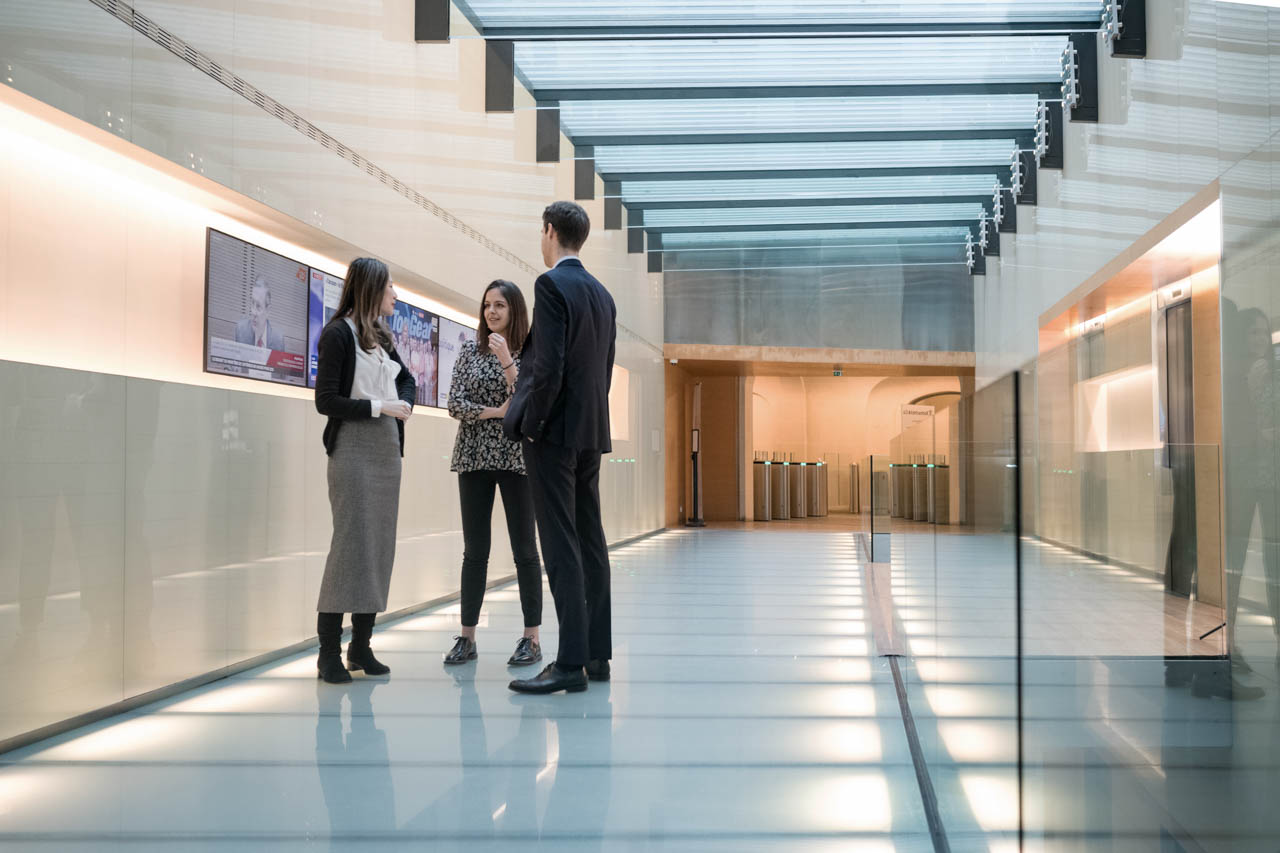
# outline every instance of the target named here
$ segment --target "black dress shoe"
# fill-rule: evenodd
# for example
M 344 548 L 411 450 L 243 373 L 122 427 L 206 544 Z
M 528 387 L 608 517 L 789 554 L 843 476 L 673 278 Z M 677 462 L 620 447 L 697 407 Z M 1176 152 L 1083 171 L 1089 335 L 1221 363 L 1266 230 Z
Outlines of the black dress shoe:
M 518 641 L 515 651 L 508 661 L 508 666 L 526 666 L 542 661 L 542 655 L 539 643 L 531 638 L 523 637 Z
M 592 681 L 610 681 L 610 662 L 603 659 L 601 660 L 592 660 L 588 662 L 585 668 L 588 679 Z
M 444 658 L 444 663 L 448 665 L 462 664 L 476 659 L 478 656 L 476 642 L 465 637 L 457 636 L 455 645 Z
M 535 694 L 548 694 L 563 690 L 570 693 L 586 691 L 588 684 L 586 674 L 582 668 L 567 672 L 562 671 L 553 663 L 545 667 L 539 675 L 531 679 L 515 680 L 509 684 L 509 689 L 516 692 Z

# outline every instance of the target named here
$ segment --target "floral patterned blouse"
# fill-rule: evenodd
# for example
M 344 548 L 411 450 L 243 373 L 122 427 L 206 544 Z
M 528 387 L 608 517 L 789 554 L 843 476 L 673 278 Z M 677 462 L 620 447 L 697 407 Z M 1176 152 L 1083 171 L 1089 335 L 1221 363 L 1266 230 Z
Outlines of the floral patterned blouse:
M 480 351 L 476 340 L 464 342 L 454 365 L 448 403 L 449 415 L 460 421 L 450 470 L 458 473 L 478 471 L 509 471 L 526 473 L 520 443 L 509 441 L 504 435 L 501 419 L 479 420 L 483 409 L 501 407 L 510 397 L 507 381 L 495 354 Z M 514 359 L 518 371 L 521 357 L 515 354 Z

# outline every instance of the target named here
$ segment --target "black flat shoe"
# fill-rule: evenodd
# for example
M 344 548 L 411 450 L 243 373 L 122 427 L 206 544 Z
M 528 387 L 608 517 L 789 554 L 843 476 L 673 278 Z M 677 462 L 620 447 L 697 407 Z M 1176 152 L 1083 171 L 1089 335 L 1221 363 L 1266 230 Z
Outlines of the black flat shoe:
M 592 681 L 610 681 L 610 662 L 607 660 L 590 660 L 585 667 L 588 679 Z
M 476 643 L 462 636 L 457 636 L 455 645 L 444 658 L 444 663 L 448 665 L 456 665 L 465 663 L 476 659 L 478 655 Z
M 545 667 L 539 675 L 531 679 L 515 680 L 509 684 L 509 689 L 516 692 L 534 694 L 548 694 L 563 690 L 569 693 L 586 691 L 588 685 L 585 671 L 581 668 L 568 672 L 563 672 L 553 663 Z
M 508 661 L 508 666 L 526 666 L 542 661 L 542 655 L 539 643 L 531 638 L 523 637 L 518 641 L 515 651 Z

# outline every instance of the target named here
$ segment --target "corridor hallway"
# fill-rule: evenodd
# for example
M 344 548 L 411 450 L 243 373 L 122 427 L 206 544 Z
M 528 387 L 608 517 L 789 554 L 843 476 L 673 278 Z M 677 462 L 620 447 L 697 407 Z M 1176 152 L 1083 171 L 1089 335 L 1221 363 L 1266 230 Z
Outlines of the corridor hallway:
M 508 693 L 507 649 L 521 628 L 515 588 L 490 590 L 478 634 L 480 661 L 450 670 L 440 660 L 456 630 L 457 604 L 408 618 L 377 631 L 374 646 L 394 672 L 386 681 L 358 677 L 350 688 L 316 682 L 311 652 L 3 757 L 0 773 L 0 841 L 7 850 L 421 850 L 554 850 L 933 850 L 892 676 L 885 659 L 875 659 L 866 615 L 862 551 L 852 535 L 713 530 L 666 533 L 614 551 L 614 679 L 575 696 L 523 697 Z M 941 791 L 952 842 L 976 826 L 966 803 Z M 549 623 L 543 647 L 555 649 L 555 629 Z
M 447 669 L 440 660 L 456 630 L 457 604 L 405 618 L 378 630 L 373 644 L 394 675 L 330 687 L 315 678 L 312 651 L 3 757 L 0 767 L 0 842 L 6 851 L 558 850 L 833 851 L 1016 850 L 1018 821 L 1018 719 L 1012 537 L 938 529 L 895 534 L 890 575 L 894 627 L 911 649 L 898 661 L 903 681 L 900 698 L 889 659 L 877 656 L 871 585 L 861 544 L 852 532 L 804 532 L 777 525 L 667 532 L 613 552 L 614 680 L 579 694 L 536 697 L 511 695 L 505 658 L 522 622 L 515 588 L 491 589 L 479 629 L 479 662 Z M 1159 659 L 1039 659 L 1026 666 L 1027 820 L 1042 826 L 1041 799 L 1072 785 L 1098 837 L 1058 839 L 1063 850 L 1106 838 L 1120 849 L 1152 849 L 1167 826 L 1187 828 L 1156 808 L 1143 774 L 1157 773 L 1171 792 L 1188 771 L 1175 748 L 1220 745 L 1233 707 L 1162 687 Z M 1236 735 L 1260 744 L 1254 764 L 1275 763 L 1264 726 L 1275 710 L 1275 684 Z M 1129 759 L 1119 774 L 1098 748 L 1102 727 Z M 1187 777 L 1181 794 L 1219 803 L 1224 791 Z M 1054 750 L 1095 760 L 1045 771 L 1036 763 Z M 1111 581 L 1107 567 L 1072 563 L 1072 576 Z M 1115 672 L 1112 687 L 1100 691 L 1079 673 Z M 1051 552 L 1036 564 L 1051 575 L 1067 563 Z M 543 647 L 556 648 L 551 624 Z M 1038 839 L 1026 849 L 1056 849 Z

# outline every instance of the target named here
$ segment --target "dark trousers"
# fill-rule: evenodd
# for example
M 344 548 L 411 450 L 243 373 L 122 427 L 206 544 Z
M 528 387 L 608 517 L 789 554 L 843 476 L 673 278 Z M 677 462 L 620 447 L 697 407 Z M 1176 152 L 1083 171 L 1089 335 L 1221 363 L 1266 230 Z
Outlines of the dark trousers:
M 509 471 L 477 471 L 458 474 L 464 542 L 464 553 L 461 572 L 461 624 L 465 627 L 477 626 L 485 592 L 491 543 L 492 513 L 496 489 L 500 489 L 516 570 L 525 627 L 540 626 L 542 614 L 542 575 L 536 547 L 533 499 L 528 476 Z
M 578 451 L 542 442 L 523 444 L 526 465 L 534 495 L 534 505 L 544 561 L 559 623 L 559 647 L 556 663 L 563 667 L 582 667 L 590 660 L 611 659 L 610 567 L 599 498 L 600 451 Z

